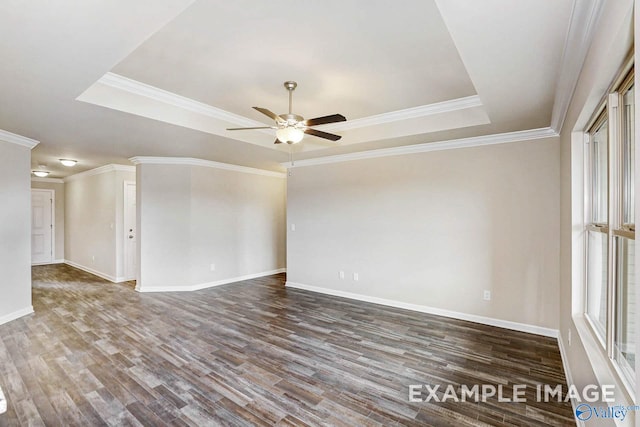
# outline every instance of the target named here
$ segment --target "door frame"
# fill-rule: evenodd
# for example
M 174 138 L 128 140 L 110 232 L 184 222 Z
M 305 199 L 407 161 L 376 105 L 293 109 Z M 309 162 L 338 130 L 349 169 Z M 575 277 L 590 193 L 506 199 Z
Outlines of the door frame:
M 123 252 L 124 257 L 123 262 L 123 275 L 126 281 L 135 280 L 137 279 L 137 271 L 134 271 L 132 277 L 127 276 L 127 265 L 129 257 L 128 258 L 129 252 L 127 243 L 128 241 L 128 234 L 129 234 L 127 226 L 128 216 L 127 218 L 128 204 L 128 196 L 127 187 L 131 185 L 136 186 L 138 182 L 134 181 L 129 181 L 125 180 L 123 183 L 123 234 L 124 243 Z M 137 224 L 135 224 L 136 236 L 136 248 L 134 251 L 134 256 L 136 256 L 136 265 L 139 261 L 137 259 L 137 247 L 138 243 L 137 236 L 138 229 Z M 137 199 L 136 204 L 137 206 Z M 137 219 L 137 213 L 136 216 Z
M 55 223 L 56 225 L 55 216 L 55 190 L 51 189 L 31 188 L 31 195 L 33 195 L 33 192 L 44 192 L 49 193 L 50 197 L 51 221 L 51 248 L 50 259 L 49 261 L 34 263 L 32 261 L 31 265 L 41 265 L 56 264 L 56 259 L 54 255 L 56 243 Z M 33 230 L 33 218 L 31 218 L 31 233 Z M 30 215 L 34 214 L 31 209 Z M 31 206 L 31 198 L 30 200 L 30 208 Z M 33 255 L 31 252 L 31 256 Z

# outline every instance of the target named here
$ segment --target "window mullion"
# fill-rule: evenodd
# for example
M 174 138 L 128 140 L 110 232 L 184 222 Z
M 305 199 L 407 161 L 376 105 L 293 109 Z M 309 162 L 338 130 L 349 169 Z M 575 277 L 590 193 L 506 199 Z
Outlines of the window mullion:
M 617 268 L 614 240 L 614 235 L 613 231 L 618 228 L 620 224 L 619 193 L 619 176 L 620 172 L 617 163 L 619 156 L 619 132 L 620 128 L 619 121 L 619 94 L 616 92 L 609 94 L 608 101 L 608 120 L 609 124 L 608 147 L 608 189 L 607 193 L 608 201 L 608 255 L 607 302 L 606 343 L 606 349 L 608 357 L 614 359 L 614 336 L 615 314 L 615 284 Z

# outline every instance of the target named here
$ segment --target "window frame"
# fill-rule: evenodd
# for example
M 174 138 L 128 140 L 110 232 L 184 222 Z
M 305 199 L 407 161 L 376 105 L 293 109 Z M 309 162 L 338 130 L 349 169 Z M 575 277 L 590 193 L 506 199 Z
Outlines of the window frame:
M 618 214 L 618 225 L 617 229 L 621 232 L 631 232 L 635 240 L 635 221 L 631 222 L 625 222 L 625 210 L 628 204 L 633 204 L 635 197 L 629 200 L 627 191 L 634 179 L 635 169 L 634 165 L 634 173 L 629 176 L 625 176 L 627 169 L 627 162 L 623 162 L 619 165 L 620 169 L 618 177 L 619 181 L 619 196 L 620 211 Z M 625 153 L 624 122 L 624 108 L 625 104 L 624 99 L 628 91 L 635 88 L 634 81 L 634 68 L 632 67 L 619 85 L 616 92 L 619 94 L 619 106 L 620 104 L 619 125 L 620 129 L 618 133 L 620 139 L 619 146 L 619 157 L 629 161 L 629 158 L 624 156 L 631 153 Z M 630 161 L 633 162 L 633 157 Z
M 596 167 L 595 148 L 593 136 L 606 122 L 609 130 L 609 122 L 608 106 L 605 98 L 596 110 L 585 131 L 586 159 L 586 167 L 585 205 L 586 209 L 585 216 L 586 229 L 585 254 L 585 273 L 584 314 L 601 347 L 607 351 L 608 331 L 610 322 L 609 315 L 609 284 L 611 247 L 610 242 L 610 229 L 609 225 L 610 215 L 610 196 L 609 192 L 610 184 L 610 145 L 609 131 L 607 137 L 607 173 L 607 190 L 606 194 L 607 206 L 607 222 L 599 222 L 594 220 L 596 208 L 598 202 L 595 194 L 596 182 L 597 177 L 595 171 Z M 600 233 L 606 235 L 607 257 L 606 263 L 607 271 L 607 280 L 605 298 L 605 318 L 604 331 L 596 322 L 589 313 L 589 282 L 590 278 L 589 265 L 590 247 L 589 249 L 590 233 Z
M 587 218 L 587 224 L 593 227 L 593 231 L 601 231 L 608 228 L 609 218 L 607 213 L 607 221 L 603 222 L 594 221 L 594 213 L 596 210 L 596 205 L 597 201 L 594 196 L 594 190 L 596 186 L 596 174 L 594 173 L 596 162 L 594 155 L 595 149 L 593 143 L 593 136 L 597 130 L 599 130 L 606 121 L 608 127 L 609 126 L 606 101 L 598 109 L 598 113 L 590 123 L 586 131 L 588 148 L 587 153 L 588 159 L 587 163 L 588 179 L 587 192 L 586 196 L 588 201 Z M 609 174 L 609 160 L 610 158 L 609 151 L 610 143 L 607 137 L 607 176 Z M 609 195 L 607 191 L 606 199 L 607 199 L 607 212 L 609 207 Z M 607 183 L 609 183 L 609 177 L 607 177 Z M 609 184 L 607 184 L 608 191 Z
M 629 90 L 634 89 L 634 63 L 632 57 L 618 76 L 597 108 L 585 128 L 584 151 L 585 159 L 584 214 L 585 234 L 584 257 L 585 264 L 583 313 L 596 340 L 600 344 L 615 372 L 632 396 L 635 396 L 636 377 L 639 366 L 636 362 L 633 371 L 617 347 L 618 320 L 623 310 L 623 305 L 619 305 L 617 292 L 620 287 L 622 257 L 618 248 L 625 239 L 633 240 L 635 245 L 635 218 L 630 217 L 631 222 L 625 222 L 627 214 L 635 211 L 628 211 L 635 199 L 635 189 L 634 182 L 635 166 L 634 151 L 629 150 L 625 138 L 630 136 L 635 151 L 635 116 L 631 116 L 632 121 L 631 133 L 625 135 L 625 109 L 624 98 Z M 602 329 L 589 314 L 589 284 L 590 234 L 595 232 L 606 235 L 607 255 L 605 318 L 605 336 L 602 335 Z M 596 150 L 592 137 L 606 121 L 608 126 L 607 139 L 607 209 L 606 222 L 595 222 L 594 216 L 601 207 L 598 203 L 596 191 L 598 185 Z M 633 191 L 633 197 L 630 197 L 630 187 Z

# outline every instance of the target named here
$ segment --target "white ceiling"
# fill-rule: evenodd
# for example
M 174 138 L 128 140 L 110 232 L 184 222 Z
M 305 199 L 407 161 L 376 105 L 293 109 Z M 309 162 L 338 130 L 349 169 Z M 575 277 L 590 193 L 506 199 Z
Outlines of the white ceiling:
M 155 0 L 92 2 L 10 0 L 0 4 L 0 110 L 0 128 L 42 141 L 33 151 L 33 165 L 44 163 L 58 178 L 72 172 L 56 164 L 58 158 L 77 158 L 80 162 L 73 173 L 108 163 L 126 163 L 131 156 L 185 156 L 275 170 L 289 155 L 273 145 L 272 131 L 226 132 L 224 128 L 237 123 L 270 122 L 250 107 L 261 106 L 283 114 L 287 108 L 287 95 L 281 82 L 292 79 L 300 83 L 294 95 L 294 111 L 307 118 L 340 112 L 353 121 L 333 127 L 343 138 L 338 145 L 307 136 L 301 145 L 308 150 L 297 155 L 308 158 L 470 136 L 548 127 L 574 1 L 570 0 L 406 0 L 401 3 L 378 0 L 330 0 L 321 2 L 271 1 Z M 127 85 L 105 85 L 110 75 Z
M 388 0 L 327 0 L 301 3 L 295 0 L 272 0 L 268 2 L 241 0 L 226 2 L 199 0 L 145 42 L 111 71 L 116 73 L 240 115 L 264 119 L 249 108 L 256 104 L 281 112 L 287 111 L 287 94 L 282 84 L 286 80 L 295 80 L 300 84 L 295 93 L 295 108 L 309 118 L 347 110 L 352 119 L 474 95 L 475 91 L 434 0 L 409 1 L 410 7 L 400 7 Z

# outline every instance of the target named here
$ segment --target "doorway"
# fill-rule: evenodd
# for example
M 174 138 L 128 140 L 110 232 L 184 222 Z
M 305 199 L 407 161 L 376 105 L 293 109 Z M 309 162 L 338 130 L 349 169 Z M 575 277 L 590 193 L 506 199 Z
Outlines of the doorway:
M 127 281 L 136 279 L 137 273 L 137 242 L 136 213 L 136 183 L 132 181 L 124 181 L 124 188 L 124 268 L 125 278 Z
M 32 264 L 45 264 L 53 262 L 53 250 L 55 215 L 54 207 L 55 199 L 55 191 L 47 189 L 31 189 L 31 233 L 32 237 L 31 242 Z

